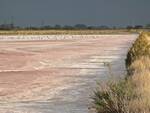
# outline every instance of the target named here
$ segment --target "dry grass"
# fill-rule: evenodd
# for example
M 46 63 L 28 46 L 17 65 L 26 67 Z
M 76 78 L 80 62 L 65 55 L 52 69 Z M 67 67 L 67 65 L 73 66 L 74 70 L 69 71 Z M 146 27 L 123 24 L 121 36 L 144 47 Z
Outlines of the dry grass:
M 135 86 L 134 91 L 136 94 L 138 98 L 135 99 L 135 100 L 131 102 L 131 109 L 132 107 L 133 111 L 137 111 L 137 113 L 150 113 L 150 89 L 149 91 L 150 87 L 150 59 L 147 57 L 143 57 L 139 59 L 134 62 L 131 66 L 134 71 L 133 75 L 132 76 L 132 82 L 134 85 Z
M 93 106 L 95 109 L 97 113 L 132 113 L 128 111 L 132 111 L 130 109 L 130 102 L 135 96 L 135 95 L 132 89 L 133 89 L 133 85 L 130 84 L 132 83 L 126 80 L 122 80 L 118 82 L 108 82 L 105 86 L 101 85 L 100 84 L 100 88 L 95 91 L 93 99 L 94 101 L 93 100 L 94 105 Z
M 108 82 L 107 85 L 100 85 L 100 88 L 95 91 L 93 101 L 94 99 L 94 108 L 95 108 L 97 113 L 150 113 L 150 71 L 150 59 L 147 57 L 142 57 L 142 58 L 135 61 L 131 66 L 132 70 L 134 70 L 134 71 L 133 75 L 124 80 L 120 80 L 117 82 Z
M 130 76 L 127 76 L 125 80 L 121 80 L 112 84 L 112 82 L 107 84 L 107 87 L 102 87 L 96 91 L 93 99 L 94 101 L 94 108 L 96 109 L 97 113 L 150 113 L 150 57 L 150 53 L 149 39 L 150 33 L 143 33 L 145 34 L 141 34 L 140 36 L 135 42 L 129 51 L 128 56 L 126 56 L 131 58 L 126 58 L 131 61 L 127 63 L 131 63 L 129 64 L 131 65 L 127 64 L 127 66 L 129 71 L 133 73 L 130 73 Z
M 75 29 L 69 30 L 69 29 L 67 30 L 63 29 L 59 29 L 55 30 L 57 29 L 43 30 L 29 30 L 31 29 L 27 30 L 23 29 L 22 30 L 17 29 L 15 30 L 0 30 L 0 35 L 58 35 L 56 34 L 62 35 L 66 34 L 77 35 L 83 35 L 81 34 L 85 35 L 88 34 L 86 35 L 91 35 L 106 34 L 125 34 L 136 33 L 140 33 L 144 31 L 148 31 L 148 29 L 104 29 L 106 30 L 100 29 L 84 29 L 86 30 L 82 29 Z
M 131 48 L 130 48 L 128 53 L 127 56 L 126 62 L 127 68 L 130 67 L 131 64 L 136 60 L 142 57 L 143 56 L 150 56 L 150 45 L 149 41 L 150 37 L 149 38 L 148 33 L 141 33 L 139 37 L 135 42 Z
M 132 110 L 135 113 L 150 113 L 150 79 L 150 39 L 150 32 L 145 32 L 147 33 L 142 33 L 140 36 L 133 45 L 128 54 L 132 54 L 132 56 L 130 56 L 132 60 L 130 65 L 128 65 L 128 71 L 130 71 L 132 76 L 131 75 L 131 80 L 134 85 L 135 86 L 134 91 L 137 96 L 135 99 L 130 102 L 130 106 Z M 129 57 L 128 55 L 127 57 Z
M 83 35 L 81 34 L 85 35 L 88 34 L 86 35 L 90 35 L 105 34 L 117 34 L 115 33 L 119 34 L 123 34 L 134 33 L 137 31 L 133 30 L 135 31 L 131 31 L 124 29 L 108 30 L 65 30 L 61 29 L 63 30 L 0 30 L 0 35 L 58 35 L 56 34 L 62 35 L 66 34 L 77 35 Z
M 143 71 L 150 70 L 150 58 L 146 56 L 146 57 L 143 56 L 137 60 L 134 62 L 133 62 L 129 68 L 129 70 L 133 73 L 131 74 L 137 73 L 141 73 Z

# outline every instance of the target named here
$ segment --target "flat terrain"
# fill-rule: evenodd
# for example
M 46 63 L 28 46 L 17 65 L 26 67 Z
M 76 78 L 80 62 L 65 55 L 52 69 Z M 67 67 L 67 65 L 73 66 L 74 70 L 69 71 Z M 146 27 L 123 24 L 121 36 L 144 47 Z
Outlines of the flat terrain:
M 96 81 L 103 81 L 107 80 L 110 76 L 108 70 L 108 66 L 103 64 L 109 64 L 111 68 L 114 77 L 121 77 L 125 72 L 124 60 L 126 56 L 126 53 L 132 42 L 136 39 L 137 35 L 135 34 L 130 35 L 126 34 L 127 35 L 103 35 L 73 36 L 69 35 L 59 36 L 44 36 L 47 37 L 52 37 L 54 38 L 34 40 L 40 36 L 34 36 L 32 40 L 27 38 L 27 40 L 18 39 L 18 37 L 26 37 L 24 36 L 19 36 L 11 37 L 4 39 L 6 37 L 0 36 L 0 113 L 88 113 L 91 101 L 90 98 L 96 86 Z
M 129 29 L 131 30 L 127 29 L 104 29 L 106 30 L 98 29 L 90 29 L 92 30 L 84 29 L 79 30 L 81 29 L 68 30 L 70 29 L 67 30 L 63 29 L 58 29 L 42 30 L 21 30 L 17 29 L 19 30 L 0 30 L 0 35 L 64 35 L 68 34 L 69 35 L 86 35 L 84 34 L 88 35 L 86 34 L 90 35 L 109 34 L 126 34 L 139 32 L 144 30 L 140 29 Z M 145 30 L 146 32 L 146 29 Z

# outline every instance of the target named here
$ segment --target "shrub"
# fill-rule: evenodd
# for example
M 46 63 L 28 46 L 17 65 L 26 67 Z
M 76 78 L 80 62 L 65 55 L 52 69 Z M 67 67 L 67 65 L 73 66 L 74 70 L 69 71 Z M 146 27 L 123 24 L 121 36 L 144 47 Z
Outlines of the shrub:
M 139 73 L 143 71 L 150 71 L 150 58 L 146 56 L 147 57 L 142 56 L 142 57 L 137 60 L 136 60 L 132 63 L 128 69 L 128 71 L 129 69 L 132 76 L 134 73 Z
M 94 107 L 96 109 L 97 113 L 128 113 L 130 111 L 129 106 L 130 100 L 134 98 L 135 98 L 136 95 L 134 94 L 133 89 L 133 85 L 131 85 L 131 82 L 126 80 L 123 80 L 115 83 L 113 82 L 109 82 L 106 87 L 102 87 L 99 89 L 95 91 L 93 99 Z
M 150 113 L 150 85 L 150 58 L 146 56 L 146 57 L 143 56 L 137 60 L 134 61 L 131 65 L 129 69 L 129 70 L 133 70 L 132 71 L 131 81 L 133 85 L 134 83 L 134 90 L 133 90 L 136 95 L 136 98 L 130 102 L 130 108 L 133 113 Z
M 126 63 L 127 70 L 130 75 L 130 72 L 129 67 L 131 66 L 132 62 L 135 62 L 133 61 L 137 60 L 143 56 L 145 56 L 150 57 L 150 45 L 147 33 L 141 33 L 139 37 L 138 39 L 137 37 L 137 39 L 133 45 L 129 50 L 127 54 Z
M 95 110 L 99 113 L 150 113 L 150 65 L 150 39 L 147 38 L 150 37 L 150 33 L 142 33 L 132 46 L 127 55 L 126 64 L 128 70 L 132 76 L 127 76 L 125 80 L 121 80 L 115 83 L 113 82 L 107 83 L 106 87 L 100 87 L 102 88 L 96 90 L 94 93 L 93 101 Z

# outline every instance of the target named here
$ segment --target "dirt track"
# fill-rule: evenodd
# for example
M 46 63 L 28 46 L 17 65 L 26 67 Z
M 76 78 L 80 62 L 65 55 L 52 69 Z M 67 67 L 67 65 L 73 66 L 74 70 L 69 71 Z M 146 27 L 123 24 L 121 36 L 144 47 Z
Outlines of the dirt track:
M 5 41 L 0 41 L 0 103 L 0 113 L 88 113 L 88 109 L 90 101 L 90 96 L 96 85 L 96 80 L 104 81 L 108 79 L 108 68 L 103 64 L 108 61 L 111 65 L 113 74 L 117 77 L 124 73 L 125 68 L 124 63 L 125 56 L 128 49 L 132 42 L 136 39 L 137 35 L 100 35 L 98 36 L 91 36 L 87 38 L 82 38 L 82 36 L 77 38 L 63 40 L 59 39 L 60 40 L 34 41 L 11 41 L 13 40 Z

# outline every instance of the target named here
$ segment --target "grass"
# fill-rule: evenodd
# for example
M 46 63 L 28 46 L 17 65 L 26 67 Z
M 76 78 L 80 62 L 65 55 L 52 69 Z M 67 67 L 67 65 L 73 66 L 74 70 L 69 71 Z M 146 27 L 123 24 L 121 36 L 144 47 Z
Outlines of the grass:
M 137 97 L 133 102 L 132 100 L 132 107 L 133 111 L 136 111 L 136 113 L 150 113 L 150 89 L 149 91 L 150 87 L 150 58 L 148 57 L 141 56 L 143 57 L 140 58 L 134 62 L 132 64 L 130 68 L 130 69 L 134 70 L 132 77 L 132 82 L 134 85 L 135 86 L 134 91 L 136 93 Z
M 150 33 L 142 33 L 129 50 L 128 54 L 127 55 L 126 65 L 130 75 L 126 76 L 126 78 L 122 80 L 120 80 L 116 82 L 108 82 L 105 86 L 101 85 L 100 86 L 94 93 L 93 100 L 93 106 L 97 113 L 150 113 L 150 56 L 150 48 L 149 44 Z
M 70 34 L 73 35 L 87 35 L 85 34 L 90 35 L 106 34 L 117 34 L 115 33 L 120 34 L 124 34 L 133 33 L 137 33 L 137 30 L 130 30 L 124 29 L 108 30 L 65 30 L 61 29 L 63 30 L 0 30 L 0 35 L 59 35 L 57 34 L 62 35 Z
M 128 54 L 127 55 L 126 63 L 127 69 L 129 68 L 132 63 L 133 62 L 143 56 L 147 56 L 150 57 L 150 42 L 149 44 L 150 40 L 149 42 L 150 37 L 149 39 L 149 33 L 141 33 L 139 37 L 135 42 L 133 45 L 129 50 Z
M 112 82 L 106 83 L 108 84 L 104 87 L 105 86 L 100 87 L 100 89 L 96 90 L 94 93 L 95 96 L 93 97 L 94 103 L 93 101 L 94 105 L 94 109 L 95 108 L 97 113 L 125 113 L 125 111 L 129 111 L 129 108 L 130 104 L 129 104 L 131 99 L 135 97 L 135 95 L 132 90 L 133 89 L 133 85 L 131 85 L 131 82 L 124 80 L 122 80 L 118 82 Z
M 140 58 L 131 64 L 129 68 L 130 72 L 132 72 L 132 74 L 137 73 L 139 73 L 143 71 L 144 70 L 145 71 L 146 70 L 150 70 L 150 58 L 146 56 L 141 56 Z

